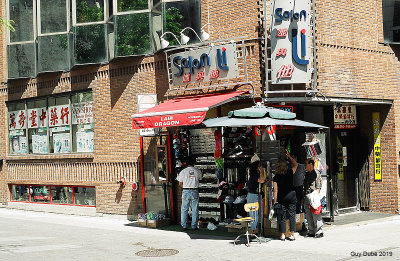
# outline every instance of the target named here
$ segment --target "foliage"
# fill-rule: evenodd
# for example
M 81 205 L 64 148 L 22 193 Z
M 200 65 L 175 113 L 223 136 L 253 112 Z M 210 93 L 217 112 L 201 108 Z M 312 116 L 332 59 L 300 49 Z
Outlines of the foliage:
M 135 10 L 141 10 L 148 9 L 148 1 L 146 0 L 118 0 L 118 11 L 121 12 Z
M 15 32 L 15 30 L 13 26 L 14 22 L 13 20 L 8 20 L 10 21 L 4 20 L 0 15 L 0 33 L 1 33 L 4 31 L 2 30 L 3 26 L 10 30 L 10 31 Z
M 94 22 L 101 21 L 104 19 L 104 14 L 103 10 L 104 9 L 99 6 L 94 6 L 90 8 L 86 0 L 80 0 L 78 1 L 77 10 L 77 22 L 80 23 Z
M 165 15 L 166 31 L 167 31 L 171 32 L 177 36 L 179 36 L 180 32 L 181 29 L 182 31 L 183 25 L 183 18 L 184 18 L 179 9 L 175 7 L 171 7 L 166 10 Z M 172 45 L 177 45 L 178 43 L 174 37 L 166 33 L 165 38 L 165 39 L 169 41 L 171 46 Z
M 105 29 L 103 24 L 96 25 L 80 26 L 76 27 L 75 36 L 75 63 L 77 64 L 92 63 L 103 62 L 105 55 L 106 50 L 105 43 Z
M 149 13 L 141 13 L 137 14 L 118 16 L 116 22 L 117 29 L 116 40 L 116 55 L 119 56 L 137 55 L 146 54 L 151 51 L 150 31 L 149 18 Z

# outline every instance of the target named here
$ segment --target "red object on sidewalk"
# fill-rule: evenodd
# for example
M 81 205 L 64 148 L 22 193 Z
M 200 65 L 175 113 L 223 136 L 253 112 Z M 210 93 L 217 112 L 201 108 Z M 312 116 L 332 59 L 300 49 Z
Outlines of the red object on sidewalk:
M 132 124 L 133 129 L 154 128 L 200 124 L 204 119 L 207 111 L 211 108 L 216 107 L 229 102 L 233 100 L 237 97 L 247 92 L 248 91 L 240 91 L 236 92 L 199 95 L 186 97 L 182 97 L 170 100 L 139 113 L 132 116 Z

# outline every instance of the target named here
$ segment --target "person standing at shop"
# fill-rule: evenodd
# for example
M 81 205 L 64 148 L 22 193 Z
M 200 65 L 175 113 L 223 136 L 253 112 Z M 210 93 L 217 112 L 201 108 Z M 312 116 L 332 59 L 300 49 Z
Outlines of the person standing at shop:
M 277 214 L 277 219 L 279 226 L 279 230 L 281 234 L 280 239 L 285 240 L 287 212 L 289 213 L 289 217 L 290 229 L 291 234 L 287 239 L 292 241 L 295 240 L 294 234 L 296 227 L 296 193 L 293 186 L 293 172 L 289 167 L 287 161 L 279 160 L 275 166 L 275 175 L 273 180 L 274 194 L 274 208 Z
M 293 157 L 286 149 L 286 155 L 288 158 L 292 168 L 293 173 L 293 184 L 296 194 L 297 201 L 296 206 L 296 214 L 304 212 L 303 204 L 303 197 L 304 185 L 303 187 L 304 182 L 305 172 L 305 168 L 304 164 L 301 164 L 297 162 L 297 157 L 293 155 Z
M 317 214 L 311 211 L 310 206 L 310 201 L 307 196 L 316 190 L 319 195 L 322 185 L 322 179 L 320 174 L 315 171 L 314 166 L 314 160 L 310 158 L 305 161 L 305 167 L 306 171 L 304 181 L 304 204 L 306 217 L 308 225 L 308 231 L 307 236 L 312 237 L 319 238 L 324 236 L 322 229 L 323 225 L 322 217 L 321 213 Z
M 247 197 L 247 203 L 252 203 L 259 202 L 259 205 L 262 212 L 262 205 L 259 201 L 259 195 L 258 193 L 260 185 L 264 183 L 264 170 L 261 164 L 260 159 L 257 154 L 254 154 L 250 162 L 250 176 L 248 181 L 247 182 L 247 188 L 248 192 Z M 254 234 L 258 233 L 257 229 L 259 214 L 257 210 L 254 215 L 256 215 L 254 217 L 255 221 L 251 223 L 251 228 Z
M 194 159 L 189 156 L 187 163 L 187 167 L 180 172 L 177 178 L 179 185 L 182 189 L 181 219 L 181 223 L 183 230 L 187 230 L 187 222 L 189 206 L 191 206 L 192 212 L 192 216 L 191 227 L 194 231 L 198 229 L 199 205 L 199 191 L 198 193 L 199 182 L 202 178 L 202 172 L 198 169 L 194 167 Z

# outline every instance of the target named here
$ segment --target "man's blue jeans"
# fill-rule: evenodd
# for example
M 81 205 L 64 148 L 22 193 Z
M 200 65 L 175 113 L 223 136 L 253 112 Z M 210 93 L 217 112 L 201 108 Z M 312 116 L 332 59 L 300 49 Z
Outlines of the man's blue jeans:
M 255 211 L 252 211 L 248 214 L 252 217 L 254 217 L 255 221 L 256 222 L 251 222 L 251 229 L 254 230 L 257 228 L 259 217 L 259 210 Z M 247 203 L 253 203 L 258 202 L 259 195 L 258 194 L 248 193 L 247 196 Z M 259 201 L 259 205 L 261 209 L 262 212 L 262 203 L 261 205 Z
M 181 224 L 183 228 L 187 228 L 187 221 L 189 206 L 191 206 L 192 212 L 192 218 L 191 225 L 192 229 L 198 228 L 197 227 L 198 218 L 199 212 L 199 195 L 198 190 L 194 190 L 184 189 L 182 192 L 182 196 L 181 217 Z

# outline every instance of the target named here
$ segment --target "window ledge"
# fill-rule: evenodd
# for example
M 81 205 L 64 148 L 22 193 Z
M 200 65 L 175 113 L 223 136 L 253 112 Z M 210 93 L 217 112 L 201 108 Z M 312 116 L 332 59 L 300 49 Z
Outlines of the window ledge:
M 50 159 L 48 160 L 55 159 L 73 159 L 90 158 L 94 158 L 94 153 L 64 153 L 62 154 L 56 154 L 36 155 L 17 155 L 7 156 L 6 158 L 7 162 L 8 160 L 12 161 L 19 160 L 25 160 L 44 159 Z

